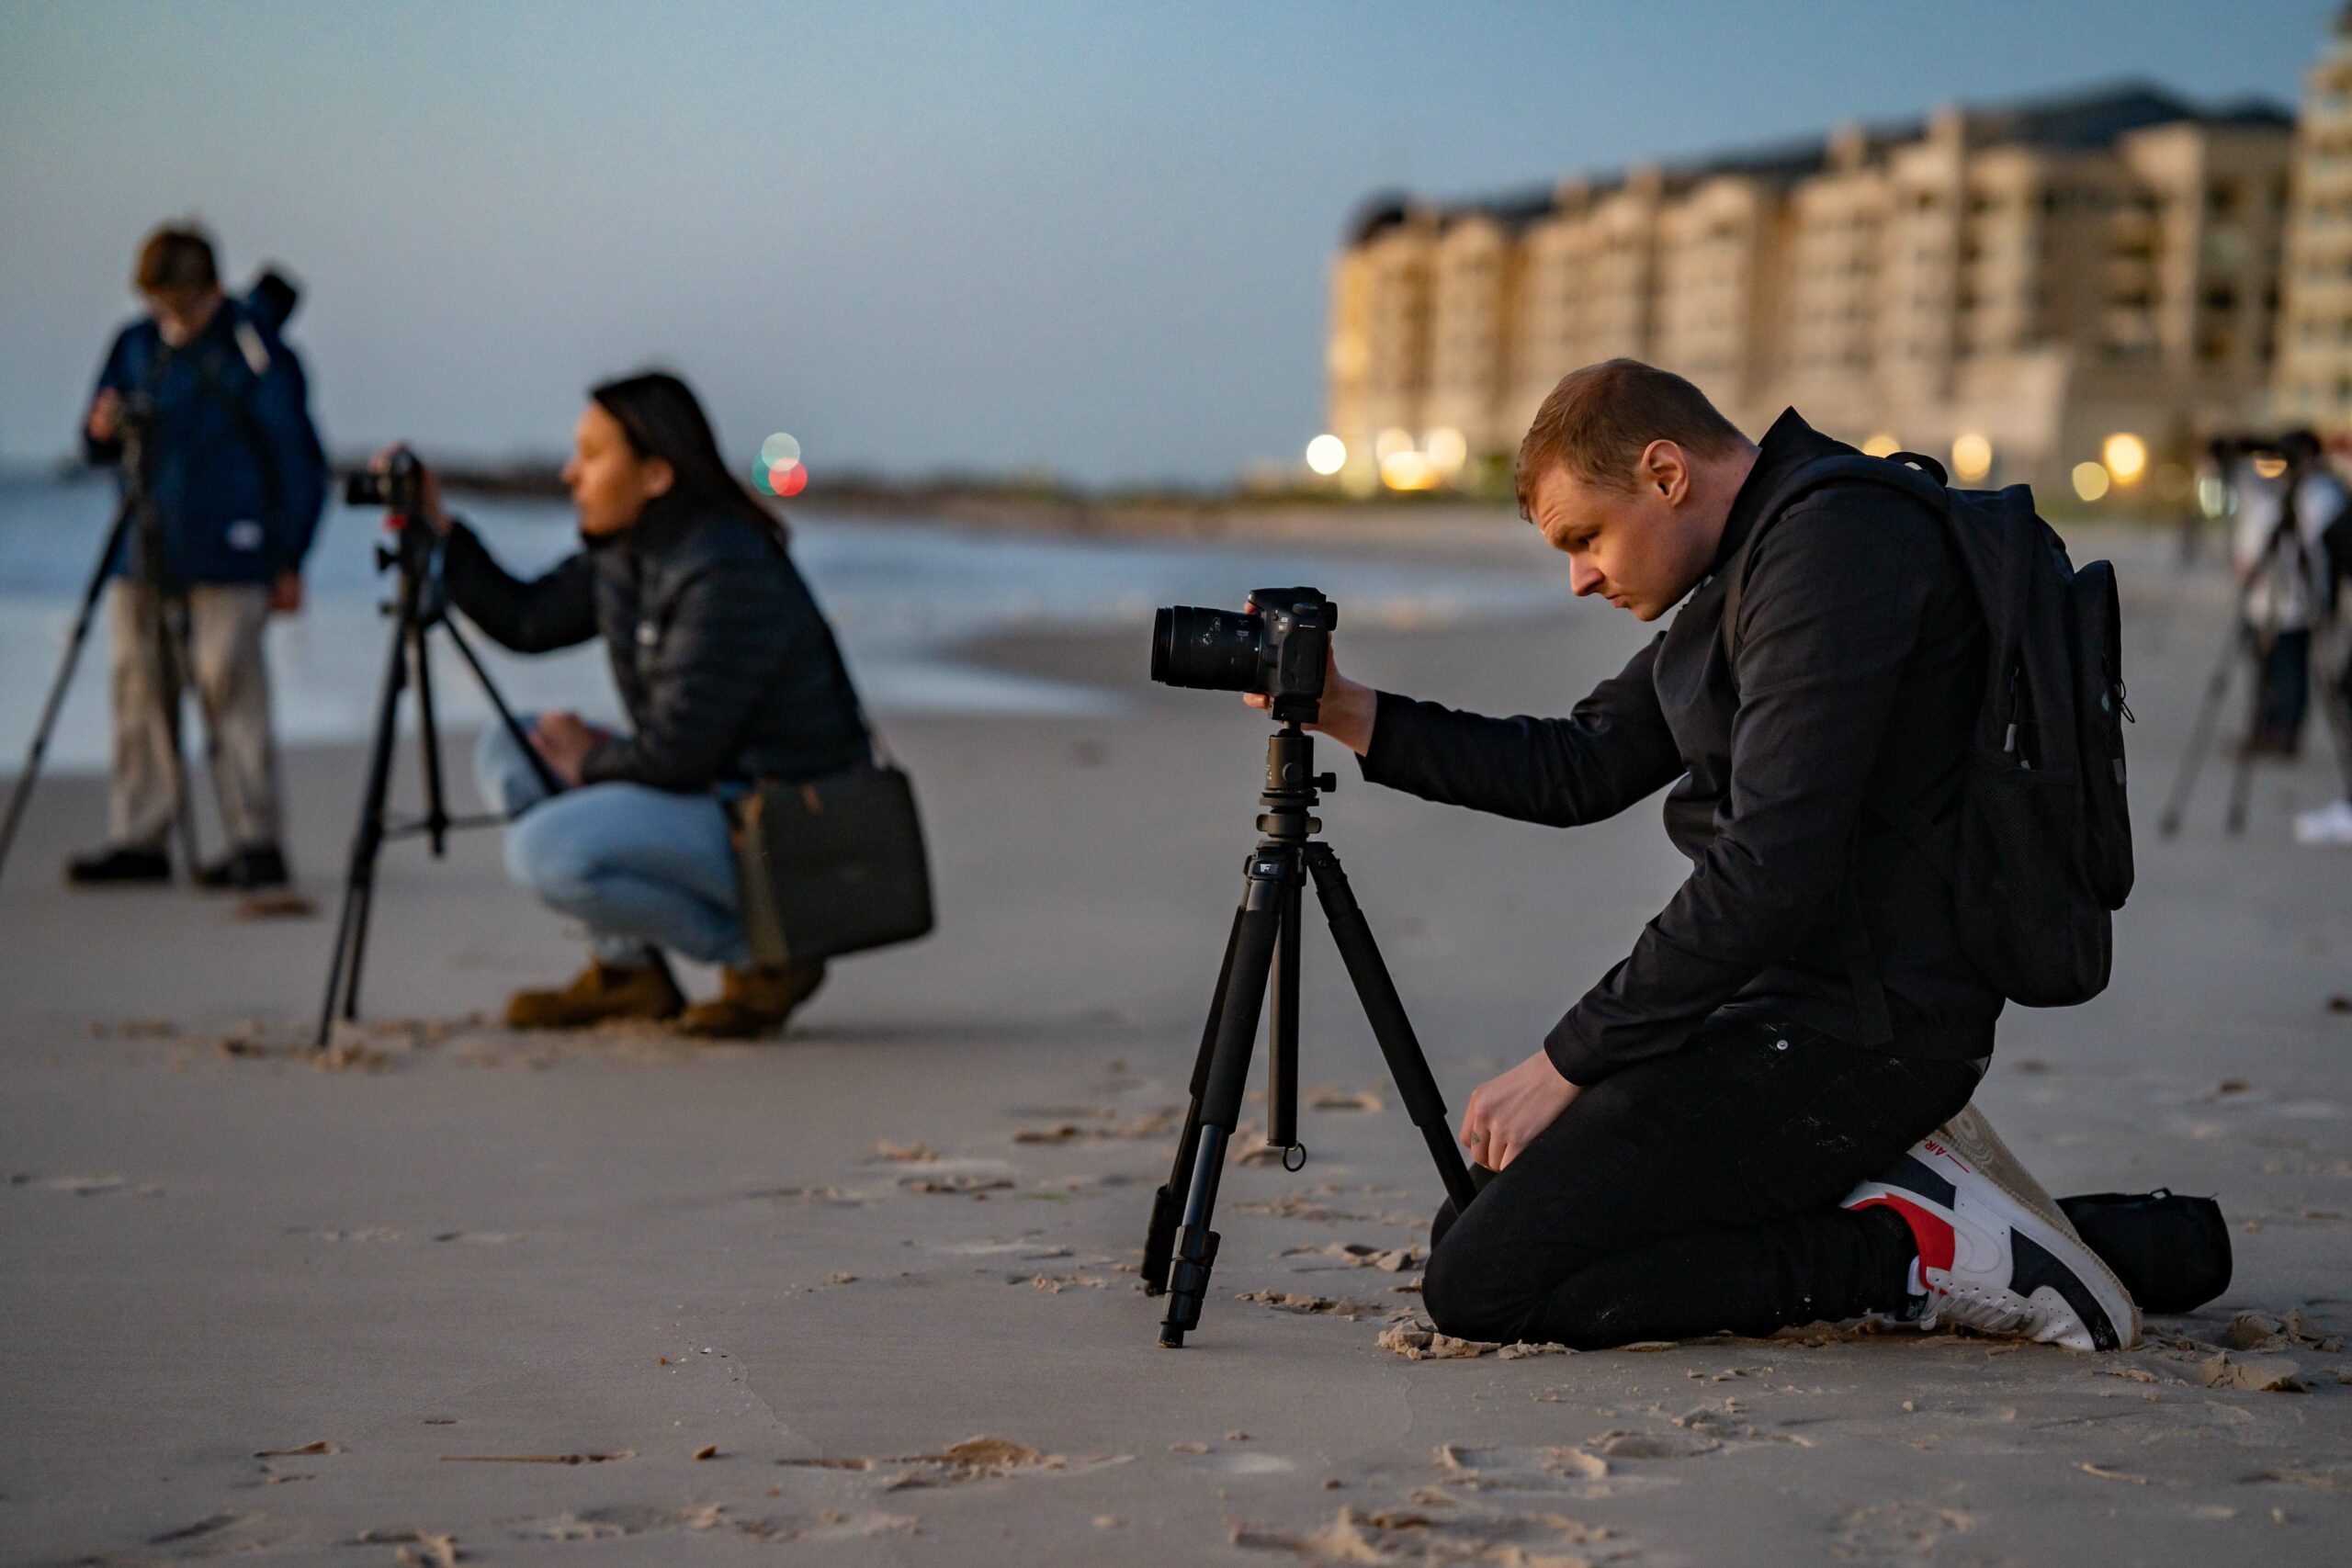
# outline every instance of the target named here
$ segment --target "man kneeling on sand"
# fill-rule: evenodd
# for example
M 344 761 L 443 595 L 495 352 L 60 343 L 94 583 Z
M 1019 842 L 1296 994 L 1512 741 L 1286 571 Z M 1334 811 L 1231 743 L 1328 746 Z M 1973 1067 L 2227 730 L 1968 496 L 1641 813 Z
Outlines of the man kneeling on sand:
M 1986 676 L 1986 623 L 1943 516 L 1887 484 L 1834 480 L 1772 504 L 1798 468 L 1847 448 L 1785 412 L 1758 445 L 1745 438 L 1688 380 L 1626 359 L 1574 372 L 1545 400 L 1519 455 L 1521 510 L 1571 561 L 1572 587 L 1651 622 L 1681 606 L 1667 629 L 1564 718 L 1485 717 L 1365 687 L 1329 669 L 1319 728 L 1360 754 L 1365 777 L 1434 800 L 1560 827 L 1600 821 L 1667 786 L 1666 827 L 1693 869 L 1623 958 L 1567 1012 L 1534 1055 L 1476 1089 L 1461 1139 L 1495 1177 L 1461 1215 L 1442 1214 L 1423 1291 L 1433 1324 L 1455 1337 L 1589 1348 L 1870 1315 L 2011 1334 L 2085 1350 L 2132 1345 L 2140 1326 L 2132 1297 L 1967 1104 L 1988 1064 L 2003 998 L 1965 954 L 1950 886 L 1900 824 L 1954 820 Z

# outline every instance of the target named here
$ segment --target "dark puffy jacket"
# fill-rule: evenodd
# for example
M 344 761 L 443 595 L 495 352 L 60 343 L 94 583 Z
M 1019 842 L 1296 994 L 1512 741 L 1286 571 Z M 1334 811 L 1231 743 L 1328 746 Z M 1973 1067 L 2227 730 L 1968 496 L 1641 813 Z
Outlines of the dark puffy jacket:
M 316 529 L 325 499 L 326 460 L 307 408 L 307 385 L 300 362 L 277 335 L 275 312 L 245 300 L 225 300 L 196 341 L 175 350 L 166 346 L 154 321 L 145 318 L 121 330 L 111 346 L 96 384 L 130 402 L 152 398 L 154 422 L 148 447 L 148 484 L 164 536 L 166 573 L 178 583 L 261 583 L 300 568 Z M 121 442 L 96 443 L 84 436 L 85 454 L 92 462 L 112 466 L 121 458 Z M 133 541 L 127 538 L 111 569 L 123 575 L 133 570 Z
M 473 531 L 457 524 L 447 543 L 446 580 L 452 602 L 495 640 L 520 652 L 548 651 L 603 637 L 633 733 L 604 742 L 585 760 L 582 783 L 626 781 L 684 793 L 758 778 L 800 780 L 846 770 L 869 756 L 866 735 L 830 627 L 784 547 L 781 533 L 739 513 L 666 497 L 650 505 L 637 525 L 612 541 L 571 556 L 535 581 L 520 581 L 496 564 Z

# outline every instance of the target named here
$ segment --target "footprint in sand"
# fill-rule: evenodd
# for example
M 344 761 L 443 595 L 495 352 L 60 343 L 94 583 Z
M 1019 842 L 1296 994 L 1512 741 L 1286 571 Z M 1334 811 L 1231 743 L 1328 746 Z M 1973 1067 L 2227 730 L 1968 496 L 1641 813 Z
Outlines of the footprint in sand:
M 35 1173 L 13 1173 L 8 1179 L 9 1187 L 63 1192 L 76 1197 L 114 1196 L 149 1197 L 162 1195 L 165 1190 L 159 1185 L 137 1181 L 119 1175 L 75 1175 L 44 1176 Z

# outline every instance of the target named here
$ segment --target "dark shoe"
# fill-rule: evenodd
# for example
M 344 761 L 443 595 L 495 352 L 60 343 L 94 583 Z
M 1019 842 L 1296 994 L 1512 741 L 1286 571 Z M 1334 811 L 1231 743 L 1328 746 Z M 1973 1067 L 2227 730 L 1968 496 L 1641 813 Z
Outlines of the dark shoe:
M 165 884 L 172 880 L 169 855 L 163 850 L 118 846 L 69 859 L 63 876 L 68 886 L 130 886 Z
M 720 998 L 689 1008 L 678 1018 L 678 1029 L 686 1034 L 713 1039 L 746 1039 L 762 1037 L 783 1028 L 792 1012 L 819 988 L 827 972 L 823 963 L 725 969 Z
M 288 886 L 291 879 L 281 850 L 275 843 L 243 847 L 196 872 L 197 886 L 210 890 L 232 890 L 250 892 L 281 889 Z
M 510 997 L 506 1016 L 508 1026 L 518 1029 L 579 1029 L 615 1020 L 666 1021 L 679 1014 L 685 1001 L 666 964 L 657 957 L 650 964 L 628 966 L 594 961 L 562 990 L 521 990 Z

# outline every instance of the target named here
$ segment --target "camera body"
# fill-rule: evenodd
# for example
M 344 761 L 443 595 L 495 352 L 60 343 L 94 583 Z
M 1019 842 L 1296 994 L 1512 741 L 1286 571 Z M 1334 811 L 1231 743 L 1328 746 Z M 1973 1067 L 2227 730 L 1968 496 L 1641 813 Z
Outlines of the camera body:
M 417 457 L 404 449 L 395 450 L 381 471 L 369 469 L 352 472 L 345 477 L 345 498 L 346 504 L 356 506 L 382 506 L 400 519 L 413 516 L 423 509 L 423 468 Z
M 1239 612 L 1184 605 L 1161 608 L 1156 613 L 1150 670 L 1154 682 L 1178 687 L 1253 693 L 1266 696 L 1276 721 L 1311 723 L 1318 716 L 1332 631 L 1338 620 L 1338 605 L 1311 586 L 1254 589 L 1248 608 Z

